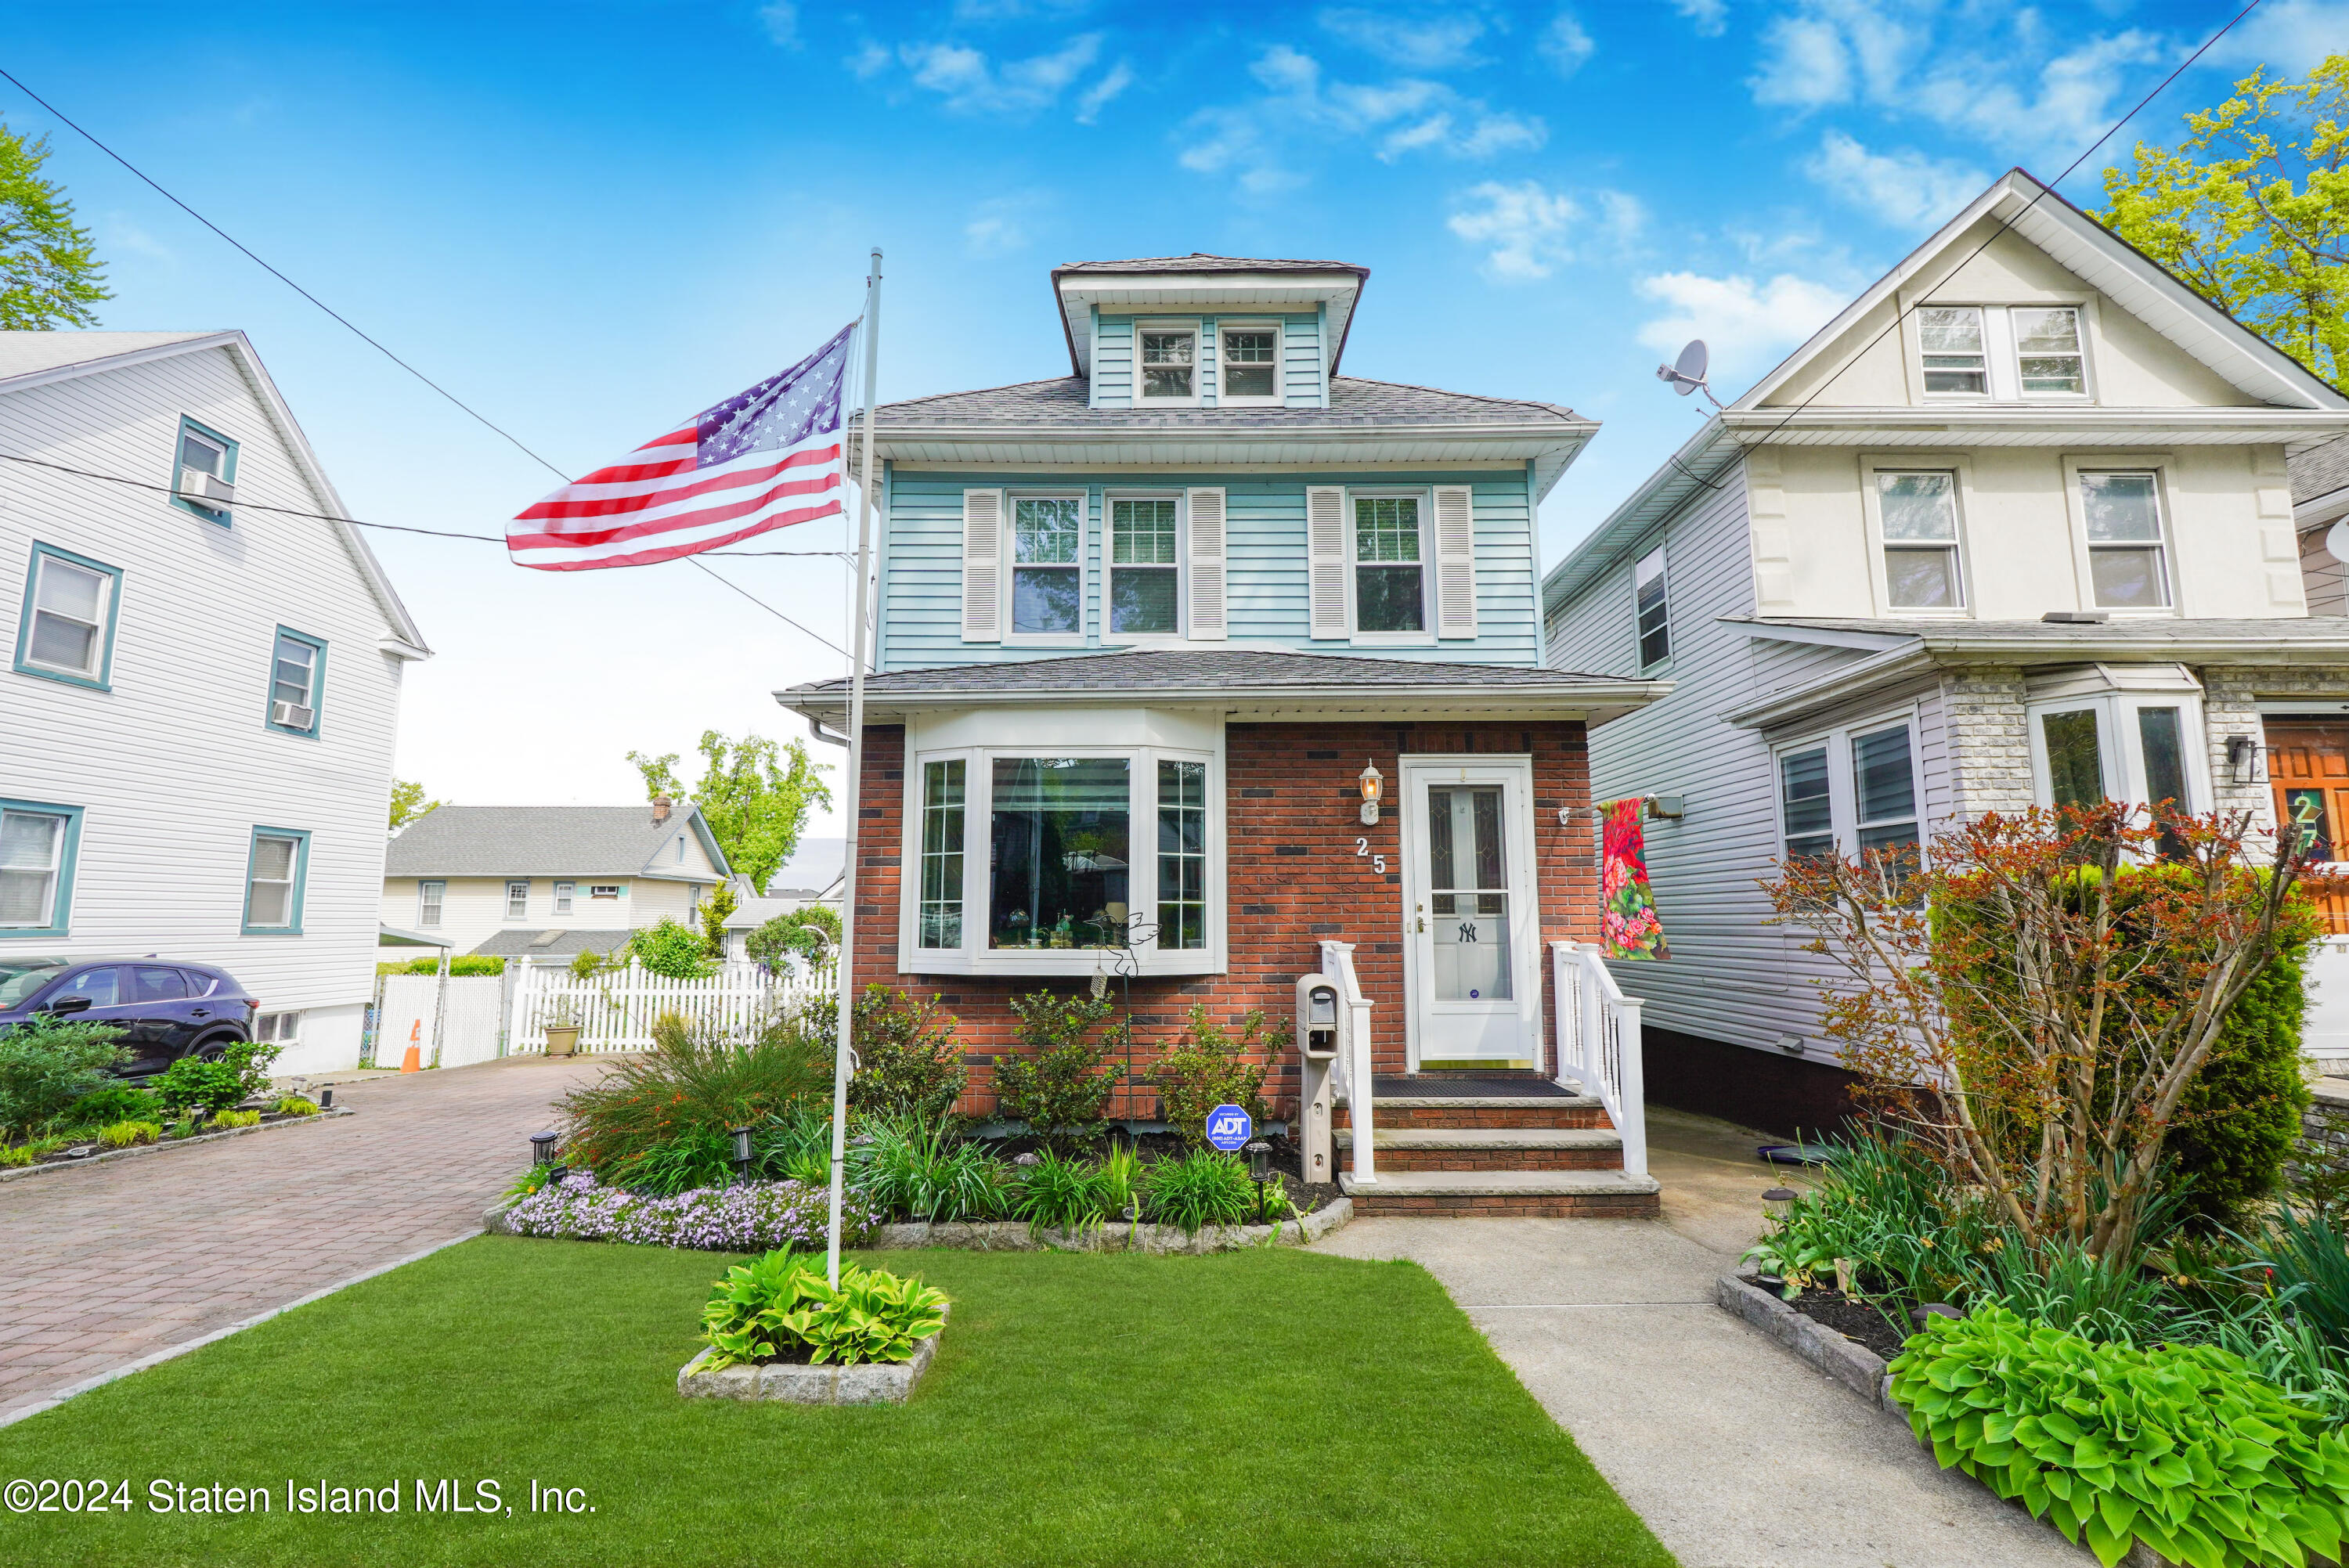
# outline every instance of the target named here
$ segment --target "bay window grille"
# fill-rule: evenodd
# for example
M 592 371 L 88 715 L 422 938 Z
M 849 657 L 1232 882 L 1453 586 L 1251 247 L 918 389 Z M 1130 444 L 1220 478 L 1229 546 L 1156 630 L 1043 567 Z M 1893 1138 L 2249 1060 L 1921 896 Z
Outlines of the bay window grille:
M 924 770 L 921 831 L 920 892 L 917 944 L 925 949 L 955 949 L 962 945 L 966 761 L 957 758 L 927 763 Z
M 1158 946 L 1171 950 L 1198 950 L 1206 947 L 1206 766 L 1200 761 L 1161 760 L 1157 765 L 1158 843 Z

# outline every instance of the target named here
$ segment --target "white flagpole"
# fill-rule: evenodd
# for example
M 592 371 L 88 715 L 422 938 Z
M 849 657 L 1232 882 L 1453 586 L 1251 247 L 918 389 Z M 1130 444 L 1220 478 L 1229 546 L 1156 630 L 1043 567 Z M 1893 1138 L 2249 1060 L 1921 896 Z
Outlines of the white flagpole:
M 842 880 L 842 936 L 837 959 L 838 1012 L 833 1087 L 829 1203 L 827 1278 L 834 1288 L 839 1284 L 844 1187 L 845 1121 L 851 1069 L 854 994 L 853 970 L 856 900 L 864 693 L 868 636 L 868 579 L 872 533 L 877 335 L 882 252 L 873 249 L 862 330 L 864 418 L 850 666 L 850 695 L 843 790 L 844 858 Z

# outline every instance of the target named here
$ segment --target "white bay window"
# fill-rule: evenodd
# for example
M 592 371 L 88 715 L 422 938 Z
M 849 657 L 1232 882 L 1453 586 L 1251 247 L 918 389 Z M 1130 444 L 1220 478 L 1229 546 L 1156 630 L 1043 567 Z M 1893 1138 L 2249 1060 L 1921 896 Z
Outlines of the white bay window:
M 2110 799 L 2147 806 L 2167 801 L 2189 813 L 2211 809 L 2199 682 L 2184 666 L 2168 664 L 2145 665 L 2091 665 L 2035 675 L 2027 685 L 2025 710 L 2033 765 L 2034 801 L 2042 806 L 2091 806 Z
M 1057 717 L 1011 726 L 996 714 L 981 738 L 968 717 L 911 732 L 899 968 L 909 973 L 1092 974 L 1131 945 L 1143 973 L 1206 973 L 1222 967 L 1220 735 L 1185 719 L 1131 714 Z M 1099 744 L 1127 735 L 1134 745 Z

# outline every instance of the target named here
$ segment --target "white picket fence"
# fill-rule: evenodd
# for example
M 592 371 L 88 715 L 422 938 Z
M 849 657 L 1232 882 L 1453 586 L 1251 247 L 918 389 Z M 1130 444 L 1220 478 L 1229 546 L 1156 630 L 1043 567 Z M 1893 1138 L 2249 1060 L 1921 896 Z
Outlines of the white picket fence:
M 652 1024 L 664 1014 L 679 1014 L 696 1026 L 736 1038 L 750 1033 L 782 1012 L 815 997 L 836 995 L 836 971 L 831 966 L 792 965 L 775 975 L 755 965 L 728 965 L 708 980 L 681 980 L 655 975 L 632 963 L 626 969 L 584 981 L 562 968 L 524 968 L 516 978 L 506 1040 L 506 1055 L 534 1054 L 544 1050 L 544 1031 L 550 1024 L 572 1022 L 580 1027 L 578 1047 L 583 1053 L 648 1050 L 653 1046 Z

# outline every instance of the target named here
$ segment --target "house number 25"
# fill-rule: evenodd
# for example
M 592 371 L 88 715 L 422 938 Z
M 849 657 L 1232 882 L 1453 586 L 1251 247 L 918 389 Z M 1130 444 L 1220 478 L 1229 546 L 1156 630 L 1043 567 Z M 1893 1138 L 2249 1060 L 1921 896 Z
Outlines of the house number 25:
M 1377 873 L 1383 874 L 1387 872 L 1387 858 L 1383 853 L 1373 855 L 1370 850 L 1370 841 L 1365 837 L 1358 838 L 1356 852 L 1358 858 L 1366 857 L 1372 859 L 1374 870 Z

